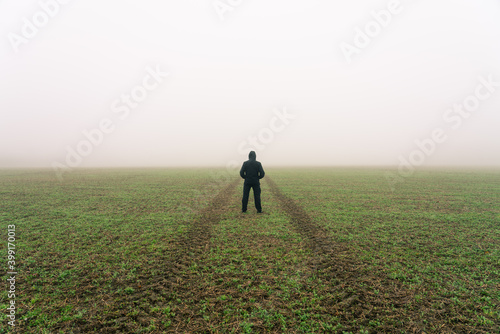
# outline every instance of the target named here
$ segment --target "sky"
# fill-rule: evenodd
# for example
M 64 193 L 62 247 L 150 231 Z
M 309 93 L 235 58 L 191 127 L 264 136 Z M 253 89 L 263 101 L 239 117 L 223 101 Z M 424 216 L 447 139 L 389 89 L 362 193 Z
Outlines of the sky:
M 83 167 L 202 166 L 224 166 L 241 164 L 252 149 L 264 166 L 402 166 L 500 166 L 500 1 L 486 0 L 401 1 L 251 0 L 42 0 L 38 1 L 0 0 L 0 168 L 26 167 L 68 169 Z

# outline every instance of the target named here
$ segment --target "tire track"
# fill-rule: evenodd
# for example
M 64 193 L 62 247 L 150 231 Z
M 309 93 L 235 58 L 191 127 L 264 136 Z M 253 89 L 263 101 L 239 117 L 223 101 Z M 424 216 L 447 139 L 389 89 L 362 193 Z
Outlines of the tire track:
M 134 332 L 138 330 L 127 322 L 130 317 L 130 310 L 137 309 L 137 313 L 131 317 L 137 324 L 146 325 L 159 316 L 150 309 L 137 308 L 137 300 L 145 301 L 145 305 L 154 305 L 159 309 L 171 309 L 171 313 L 165 317 L 165 322 L 171 321 L 172 325 L 168 327 L 167 332 L 176 332 L 180 328 L 184 328 L 188 332 L 197 331 L 189 325 L 189 320 L 197 316 L 200 291 L 204 287 L 196 270 L 191 270 L 190 266 L 199 265 L 203 256 L 209 248 L 212 235 L 212 228 L 221 221 L 223 215 L 229 208 L 230 201 L 240 180 L 236 179 L 228 184 L 211 200 L 209 204 L 199 211 L 188 226 L 187 231 L 177 238 L 161 240 L 169 244 L 171 250 L 160 256 L 155 258 L 154 262 L 150 262 L 136 272 L 136 278 L 122 282 L 120 287 L 133 286 L 135 292 L 114 297 L 113 303 L 120 305 L 101 319 L 80 323 L 82 332 L 97 332 L 101 333 L 122 332 Z M 105 309 L 107 304 L 102 300 L 97 309 Z M 155 332 L 165 332 L 165 330 L 152 331 Z M 91 283 L 90 277 L 87 284 Z
M 309 216 L 306 211 L 281 192 L 275 182 L 267 176 L 266 180 L 270 187 L 272 194 L 277 198 L 284 210 L 290 217 L 292 223 L 297 231 L 309 241 L 309 246 L 314 252 L 324 254 L 329 254 L 333 252 L 340 252 L 347 251 L 347 248 L 337 243 L 333 243 L 330 237 L 328 237 L 329 232 L 321 226 L 315 223 Z
M 350 250 L 348 245 L 337 243 L 329 237 L 329 233 L 325 228 L 314 222 L 307 212 L 292 199 L 287 197 L 279 188 L 273 180 L 267 176 L 266 180 L 273 195 L 278 199 L 284 212 L 288 215 L 295 230 L 306 239 L 308 246 L 315 254 L 309 265 L 323 281 L 329 282 L 324 293 L 337 297 L 322 302 L 329 313 L 350 321 L 354 319 L 368 325 L 369 320 L 385 319 L 389 318 L 398 319 L 399 323 L 396 327 L 401 330 L 416 333 L 422 333 L 416 312 L 419 308 L 415 305 L 410 306 L 409 302 L 414 300 L 415 290 L 409 290 L 400 282 L 390 278 L 381 270 L 376 272 L 372 269 L 368 270 L 369 263 L 362 263 Z M 390 327 L 378 329 L 385 332 L 391 332 L 395 330 L 393 323 Z
M 239 183 L 239 178 L 231 182 L 219 192 L 191 223 L 186 234 L 177 241 L 176 253 L 169 259 L 170 267 L 165 269 L 167 275 L 157 287 L 167 297 L 167 301 L 173 306 L 172 313 L 176 315 L 172 318 L 172 325 L 167 332 L 197 332 L 201 330 L 199 318 L 201 299 L 207 288 L 206 283 L 201 279 L 199 270 L 189 267 L 201 265 L 203 257 L 209 249 L 212 236 L 212 228 L 220 222 L 224 213 L 229 210 L 229 205 Z
M 212 235 L 211 231 L 213 226 L 220 222 L 222 214 L 228 210 L 228 205 L 240 181 L 239 179 L 235 179 L 222 189 L 210 202 L 207 206 L 203 208 L 190 224 L 186 233 L 178 239 L 177 244 L 178 252 L 170 261 L 177 263 L 190 263 L 196 261 L 196 257 L 208 249 Z

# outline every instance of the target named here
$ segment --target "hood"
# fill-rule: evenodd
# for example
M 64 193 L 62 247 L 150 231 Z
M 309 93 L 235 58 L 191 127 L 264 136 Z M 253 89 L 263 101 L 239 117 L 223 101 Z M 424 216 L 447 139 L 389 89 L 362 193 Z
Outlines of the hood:
M 249 156 L 248 156 L 250 160 L 256 160 L 256 155 L 255 151 L 251 151 L 249 154 Z

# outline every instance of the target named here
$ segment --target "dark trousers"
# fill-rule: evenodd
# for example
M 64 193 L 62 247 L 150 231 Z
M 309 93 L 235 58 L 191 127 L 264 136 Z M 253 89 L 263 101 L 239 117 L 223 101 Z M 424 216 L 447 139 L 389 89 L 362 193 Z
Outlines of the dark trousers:
M 255 205 L 257 211 L 262 211 L 260 195 L 261 193 L 260 183 L 249 184 L 245 183 L 244 185 L 242 203 L 242 211 L 246 211 L 249 198 L 250 189 L 253 188 L 254 197 Z

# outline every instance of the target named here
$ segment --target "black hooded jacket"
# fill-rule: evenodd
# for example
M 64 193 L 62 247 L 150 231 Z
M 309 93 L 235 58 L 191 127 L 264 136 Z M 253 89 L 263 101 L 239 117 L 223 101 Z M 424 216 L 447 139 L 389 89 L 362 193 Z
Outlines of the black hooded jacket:
M 244 162 L 240 171 L 240 176 L 245 180 L 245 184 L 260 184 L 259 180 L 263 178 L 265 175 L 262 165 L 259 161 L 256 161 L 256 155 L 254 151 L 251 151 L 249 155 L 249 160 Z

